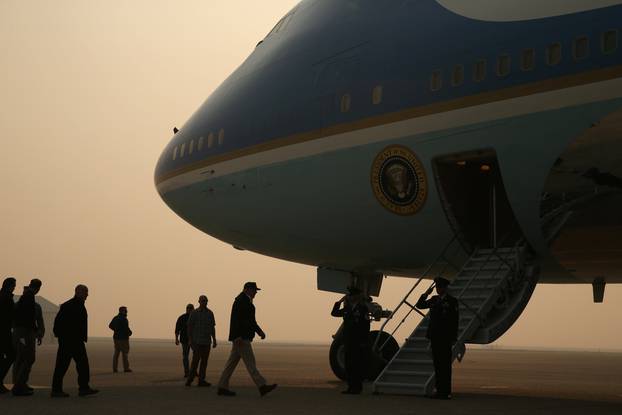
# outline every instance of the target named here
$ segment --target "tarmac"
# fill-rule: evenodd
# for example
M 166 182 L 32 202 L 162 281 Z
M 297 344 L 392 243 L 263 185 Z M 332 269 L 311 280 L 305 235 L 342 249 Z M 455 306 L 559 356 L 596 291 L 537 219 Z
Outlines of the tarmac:
M 0 414 L 107 414 L 125 414 L 142 415 L 202 413 L 219 414 L 307 414 L 322 415 L 350 413 L 355 414 L 538 414 L 622 414 L 622 353 L 587 352 L 530 351 L 491 349 L 469 349 L 463 362 L 454 364 L 454 395 L 452 401 L 440 401 L 408 396 L 372 395 L 369 384 L 365 393 L 359 396 L 341 395 L 344 385 L 334 377 L 328 365 L 328 345 L 311 345 L 254 343 L 259 369 L 269 382 L 279 383 L 279 387 L 271 394 L 261 398 L 241 363 L 232 380 L 231 387 L 239 395 L 231 398 L 217 396 L 215 385 L 209 388 L 185 387 L 181 365 L 181 351 L 170 341 L 133 340 L 130 356 L 133 373 L 111 373 L 112 341 L 107 339 L 94 339 L 87 344 L 90 359 L 92 386 L 101 390 L 99 395 L 83 398 L 77 397 L 75 368 L 71 366 L 65 380 L 65 390 L 73 396 L 65 399 L 51 399 L 49 395 L 56 348 L 52 344 L 39 347 L 30 382 L 36 390 L 33 397 L 0 396 Z M 216 384 L 230 348 L 229 343 L 224 342 L 211 352 L 207 380 Z

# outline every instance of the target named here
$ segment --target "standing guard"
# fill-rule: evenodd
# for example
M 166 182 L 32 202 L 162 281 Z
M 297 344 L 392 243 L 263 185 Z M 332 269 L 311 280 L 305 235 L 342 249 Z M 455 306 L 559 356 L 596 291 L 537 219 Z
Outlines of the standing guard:
M 370 351 L 369 339 L 370 327 L 369 308 L 360 289 L 353 287 L 348 288 L 349 294 L 334 304 L 331 315 L 335 317 L 343 317 L 343 332 L 345 348 L 345 366 L 348 384 L 348 388 L 341 393 L 348 394 L 360 394 L 362 391 Z
M 416 304 L 417 309 L 430 309 L 430 319 L 427 331 L 427 337 L 431 343 L 436 384 L 436 393 L 431 397 L 437 399 L 451 399 L 451 382 L 453 354 L 452 349 L 457 339 L 459 319 L 459 308 L 457 299 L 447 292 L 450 281 L 444 278 L 439 277 L 434 279 L 437 294 L 430 299 L 426 298 L 432 293 L 433 287 L 429 289 L 421 296 Z

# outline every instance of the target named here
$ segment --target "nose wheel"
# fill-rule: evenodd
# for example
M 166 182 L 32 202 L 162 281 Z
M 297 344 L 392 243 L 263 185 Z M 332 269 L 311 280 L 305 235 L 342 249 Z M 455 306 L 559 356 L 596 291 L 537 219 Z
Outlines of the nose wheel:
M 397 342 L 389 333 L 378 331 L 371 331 L 368 342 L 369 346 L 367 365 L 367 380 L 375 380 L 384 368 L 400 348 Z M 329 360 L 331 368 L 336 377 L 342 380 L 346 380 L 345 355 L 345 348 L 343 336 L 339 332 L 334 338 L 329 351 Z M 371 350 L 374 344 L 382 346 L 381 350 Z M 378 335 L 381 338 L 376 342 Z

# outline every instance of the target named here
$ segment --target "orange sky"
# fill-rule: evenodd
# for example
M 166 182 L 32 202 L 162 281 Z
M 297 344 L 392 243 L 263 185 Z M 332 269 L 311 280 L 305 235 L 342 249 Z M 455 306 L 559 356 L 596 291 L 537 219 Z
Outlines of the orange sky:
M 336 295 L 315 290 L 315 269 L 238 251 L 197 231 L 175 216 L 160 200 L 153 185 L 153 168 L 175 125 L 181 126 L 218 84 L 250 53 L 256 44 L 296 2 L 292 0 L 248 1 L 183 1 L 137 0 L 129 1 L 61 0 L 57 1 L 3 0 L 0 4 L 0 118 L 1 131 L 0 184 L 4 194 L 0 206 L 0 227 L 3 240 L 0 255 L 0 275 L 16 275 L 21 286 L 35 275 L 45 281 L 41 294 L 56 303 L 69 298 L 77 282 L 88 284 L 92 292 L 88 302 L 91 335 L 110 335 L 107 325 L 119 305 L 128 305 L 131 324 L 136 337 L 165 337 L 171 335 L 176 316 L 202 293 L 207 294 L 218 321 L 219 337 L 226 337 L 231 302 L 245 280 L 255 280 L 266 289 L 257 297 L 258 318 L 271 340 L 327 342 L 340 323 L 328 315 Z M 590 286 L 539 286 L 523 317 L 498 344 L 509 346 L 622 349 L 622 336 L 617 328 L 622 314 L 622 286 L 608 286 L 605 305 L 592 305 Z M 411 280 L 388 278 L 379 301 L 392 308 Z

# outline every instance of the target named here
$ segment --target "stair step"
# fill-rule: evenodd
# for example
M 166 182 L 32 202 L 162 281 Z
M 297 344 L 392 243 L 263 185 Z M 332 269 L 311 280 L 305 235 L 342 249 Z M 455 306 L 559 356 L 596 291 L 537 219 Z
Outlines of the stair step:
M 391 382 L 376 382 L 374 385 L 374 391 L 380 393 L 399 394 L 416 395 L 425 395 L 425 384 L 415 383 Z
M 390 376 L 388 375 L 399 376 L 413 376 L 428 377 L 432 375 L 434 371 L 419 371 L 399 370 L 387 370 L 386 372 L 385 370 L 385 375 Z
M 496 249 L 492 248 L 486 248 L 478 249 L 475 254 L 489 254 L 494 252 L 499 253 L 504 253 L 517 252 L 517 249 L 516 249 L 512 247 L 507 247 L 503 248 L 497 248 Z
M 397 358 L 392 362 L 398 364 L 398 363 L 405 364 L 411 364 L 415 365 L 419 364 L 424 365 L 432 365 L 433 361 L 430 359 L 403 359 Z
M 510 269 L 510 267 L 504 263 L 500 264 L 487 264 L 483 266 L 479 266 L 469 267 L 467 266 L 462 269 L 464 271 L 496 271 L 498 270 L 499 272 Z

